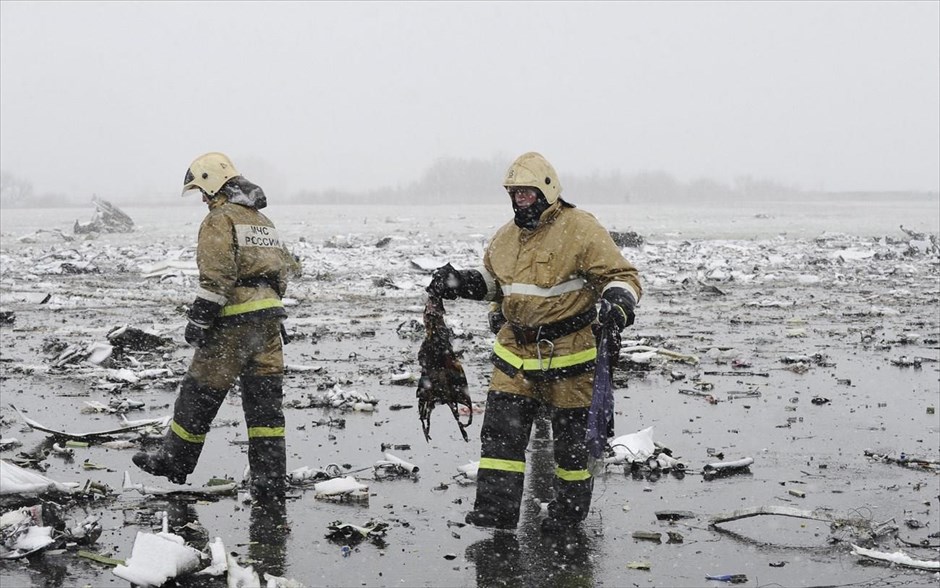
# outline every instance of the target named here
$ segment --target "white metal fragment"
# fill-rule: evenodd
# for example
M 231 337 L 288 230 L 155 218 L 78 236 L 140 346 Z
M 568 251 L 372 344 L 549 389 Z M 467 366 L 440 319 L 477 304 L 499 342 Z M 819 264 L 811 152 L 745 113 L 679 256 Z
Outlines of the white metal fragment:
M 902 552 L 900 550 L 892 553 L 882 552 L 863 548 L 856 545 L 852 544 L 852 554 L 872 559 L 894 563 L 901 566 L 932 571 L 940 571 L 940 561 L 922 560 L 917 560 Z

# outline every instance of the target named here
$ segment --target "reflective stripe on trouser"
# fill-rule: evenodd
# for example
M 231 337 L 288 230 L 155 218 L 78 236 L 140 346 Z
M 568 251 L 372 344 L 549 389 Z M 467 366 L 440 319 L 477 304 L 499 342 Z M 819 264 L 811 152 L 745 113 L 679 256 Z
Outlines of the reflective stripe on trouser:
M 227 390 L 215 390 L 198 384 L 191 375 L 186 375 L 181 383 L 180 391 L 175 403 L 173 419 L 170 426 L 170 430 L 164 441 L 163 450 L 169 457 L 174 468 L 188 475 L 194 471 L 204 445 L 206 434 L 225 397 Z
M 249 448 L 248 453 L 252 482 L 272 486 L 272 489 L 279 489 L 286 475 L 285 421 L 282 407 L 283 401 L 282 378 L 271 376 L 242 376 L 242 399 L 248 431 Z
M 590 506 L 593 484 L 593 480 L 587 468 L 589 454 L 584 440 L 587 424 L 589 408 L 578 408 L 576 409 L 555 409 L 552 419 L 552 427 L 554 438 L 554 455 L 556 464 L 555 477 L 555 502 L 551 503 L 549 513 L 551 517 L 572 521 L 581 521 L 587 516 Z
M 507 524 L 514 524 L 518 522 L 524 485 L 525 465 L 525 453 L 529 440 L 532 423 L 537 413 L 538 401 L 518 395 L 489 391 L 484 419 L 481 431 L 481 457 L 477 479 L 477 490 L 474 510 L 489 514 Z

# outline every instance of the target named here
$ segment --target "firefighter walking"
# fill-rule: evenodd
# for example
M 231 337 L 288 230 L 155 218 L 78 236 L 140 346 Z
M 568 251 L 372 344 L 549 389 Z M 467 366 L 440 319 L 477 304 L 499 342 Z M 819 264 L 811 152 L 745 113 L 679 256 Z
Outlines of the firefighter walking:
M 267 203 L 263 190 L 240 175 L 228 157 L 221 153 L 207 153 L 194 160 L 185 174 L 183 195 L 198 189 L 209 210 L 199 229 L 197 252 L 199 286 L 189 313 L 184 339 L 196 349 L 190 367 L 181 384 L 169 430 L 157 451 L 135 453 L 132 461 L 144 471 L 180 484 L 194 471 L 211 424 L 229 390 L 240 378 L 243 406 L 248 432 L 248 456 L 253 497 L 283 494 L 286 486 L 285 424 L 282 406 L 283 390 L 282 320 L 287 316 L 282 301 L 292 260 L 281 242 L 275 225 L 260 211 Z

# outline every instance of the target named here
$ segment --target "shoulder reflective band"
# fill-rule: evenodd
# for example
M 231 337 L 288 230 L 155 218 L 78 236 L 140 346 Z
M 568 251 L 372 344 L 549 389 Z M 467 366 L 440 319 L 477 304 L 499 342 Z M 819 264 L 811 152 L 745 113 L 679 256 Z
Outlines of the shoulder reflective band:
M 251 438 L 278 437 L 285 437 L 285 427 L 248 427 L 248 437 Z
M 555 474 L 558 478 L 569 482 L 586 480 L 591 478 L 591 473 L 587 470 L 566 470 L 560 467 L 556 467 Z
M 524 359 L 513 353 L 503 346 L 497 341 L 494 345 L 493 351 L 495 355 L 517 369 L 522 369 L 525 371 L 541 371 L 540 363 L 538 358 L 528 359 Z M 557 369 L 564 368 L 596 360 L 597 354 L 597 349 L 593 347 L 574 354 L 566 355 L 552 356 L 550 365 L 552 369 Z
M 268 308 L 283 307 L 283 302 L 279 299 L 266 299 L 226 306 L 222 310 L 219 316 L 229 316 L 262 310 Z
M 503 471 L 524 474 L 525 468 L 525 462 L 520 461 L 496 459 L 491 458 L 481 457 L 479 465 L 479 469 L 486 469 Z
M 206 438 L 206 434 L 199 435 L 193 434 L 187 431 L 175 421 L 172 421 L 170 427 L 173 432 L 180 438 L 185 441 L 193 443 L 204 443 Z

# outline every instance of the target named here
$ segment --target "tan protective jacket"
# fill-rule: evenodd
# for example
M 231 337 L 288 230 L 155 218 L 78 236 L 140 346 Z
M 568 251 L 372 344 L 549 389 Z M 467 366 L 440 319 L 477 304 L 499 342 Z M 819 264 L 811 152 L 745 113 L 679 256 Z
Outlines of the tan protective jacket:
M 256 209 L 217 198 L 210 205 L 210 211 L 201 224 L 198 237 L 197 260 L 200 287 L 196 296 L 224 306 L 219 316 L 223 319 L 247 315 L 270 316 L 286 316 L 281 299 L 286 290 L 288 273 L 291 261 L 274 225 L 267 217 Z
M 484 267 L 480 269 L 488 288 L 486 300 L 501 301 L 502 311 L 508 322 L 498 333 L 494 351 L 494 363 L 505 371 L 506 364 L 526 372 L 555 372 L 572 368 L 578 373 L 593 363 L 596 356 L 595 341 L 589 326 L 554 340 L 551 347 L 517 343 L 510 324 L 526 327 L 537 327 L 571 318 L 592 309 L 607 288 L 620 287 L 633 295 L 635 302 L 640 300 L 642 289 L 636 268 L 625 259 L 605 228 L 590 214 L 558 200 L 543 213 L 538 228 L 524 231 L 510 221 L 496 232 L 484 255 Z

